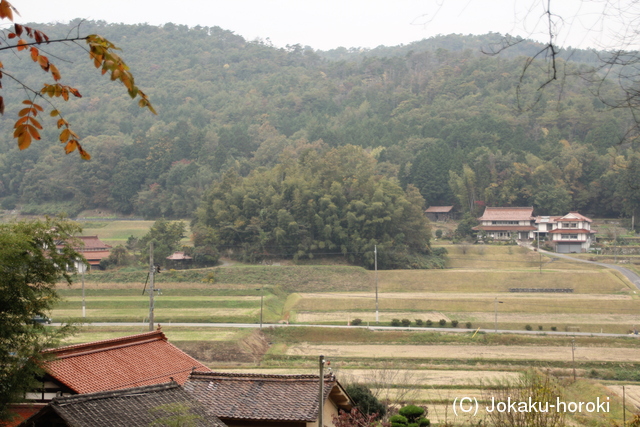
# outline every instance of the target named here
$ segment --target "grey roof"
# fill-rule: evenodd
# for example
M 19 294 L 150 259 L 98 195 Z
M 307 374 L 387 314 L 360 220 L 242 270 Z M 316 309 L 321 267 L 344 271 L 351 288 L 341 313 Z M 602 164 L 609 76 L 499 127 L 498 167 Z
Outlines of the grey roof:
M 210 372 L 200 372 L 194 371 L 184 385 L 185 390 L 190 393 L 205 406 L 207 411 L 224 420 L 300 421 L 311 422 L 317 420 L 318 412 L 319 375 L 278 375 Z M 352 402 L 333 375 L 326 375 L 324 379 L 324 399 L 331 398 L 339 408 L 349 411 L 352 407 Z
M 71 427 L 128 427 L 158 425 L 165 425 L 162 421 L 176 421 L 180 419 L 188 422 L 195 427 L 227 427 L 224 423 L 214 416 L 206 413 L 201 404 L 196 401 L 175 382 L 113 391 L 84 394 L 60 398 L 56 398 L 36 414 L 21 423 L 20 427 L 44 426 L 57 425 L 65 425 Z

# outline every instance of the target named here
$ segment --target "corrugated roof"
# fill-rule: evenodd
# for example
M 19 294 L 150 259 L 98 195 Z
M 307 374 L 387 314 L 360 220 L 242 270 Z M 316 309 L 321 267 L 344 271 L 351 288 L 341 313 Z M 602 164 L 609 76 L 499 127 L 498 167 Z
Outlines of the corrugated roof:
M 164 334 L 160 330 L 146 333 L 114 339 L 63 347 L 45 351 L 56 358 L 46 364 L 45 370 L 54 378 L 78 393 L 87 393 L 120 389 L 166 382 L 172 379 L 180 384 L 184 383 L 192 370 L 211 371 L 207 367 L 168 342 Z
M 193 394 L 205 407 L 208 412 L 216 415 L 223 420 L 228 419 L 311 422 L 316 420 L 318 415 L 318 403 L 319 377 L 315 375 L 277 375 L 241 374 L 210 372 L 193 372 L 183 387 L 186 391 Z M 333 375 L 328 375 L 324 378 L 325 401 L 330 395 L 339 407 L 346 410 L 351 410 L 351 401 Z
M 486 207 L 483 216 L 477 219 L 481 221 L 496 220 L 506 220 L 510 221 L 521 220 L 530 220 L 534 219 L 533 214 L 533 207 Z
M 61 420 L 68 426 L 117 427 L 126 427 L 160 425 L 168 425 L 170 420 L 175 420 L 177 413 L 195 427 L 227 427 L 217 417 L 206 413 L 205 409 L 189 394 L 182 389 L 176 382 L 106 392 L 93 393 L 54 399 L 49 405 L 27 420 L 22 425 L 26 427 L 44 427 Z

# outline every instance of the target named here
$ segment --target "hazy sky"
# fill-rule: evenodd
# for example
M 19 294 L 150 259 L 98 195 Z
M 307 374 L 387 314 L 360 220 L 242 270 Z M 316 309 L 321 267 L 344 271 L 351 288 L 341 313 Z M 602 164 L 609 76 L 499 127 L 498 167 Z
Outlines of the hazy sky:
M 118 0 L 100 1 L 78 0 L 10 0 L 21 14 L 20 22 L 66 22 L 75 18 L 121 23 L 144 23 L 159 25 L 169 22 L 191 26 L 218 26 L 252 40 L 256 38 L 269 39 L 275 46 L 282 47 L 299 43 L 316 49 L 325 50 L 337 47 L 371 47 L 405 44 L 440 34 L 482 34 L 492 31 L 543 40 L 547 30 L 543 6 L 548 0 L 171 0 Z M 562 46 L 587 47 L 606 47 L 612 43 L 606 38 L 612 30 L 625 29 L 615 18 L 617 10 L 603 23 L 601 11 L 606 4 L 624 4 L 630 0 L 555 0 L 551 6 L 565 20 L 555 19 L 561 32 L 558 41 Z M 606 12 L 613 11 L 609 5 Z

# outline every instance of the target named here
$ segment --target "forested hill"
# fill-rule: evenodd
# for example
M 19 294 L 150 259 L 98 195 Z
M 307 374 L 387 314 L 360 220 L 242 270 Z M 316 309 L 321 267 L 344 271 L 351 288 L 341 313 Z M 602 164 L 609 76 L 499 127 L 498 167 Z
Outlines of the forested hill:
M 523 41 L 503 56 L 483 56 L 478 48 L 501 42 L 498 34 L 477 37 L 450 35 L 397 47 L 380 47 L 372 50 L 342 49 L 322 53 L 298 45 L 280 49 L 259 41 L 248 41 L 224 29 L 179 26 L 117 25 L 86 21 L 80 28 L 82 34 L 102 34 L 120 47 L 140 86 L 153 101 L 158 116 L 137 107 L 122 90 L 95 71 L 83 51 L 55 44 L 44 49 L 62 72 L 62 82 L 77 87 L 85 97 L 59 106 L 94 158 L 87 163 L 74 153 L 65 157 L 52 118 L 45 126 L 42 140 L 19 152 L 10 134 L 24 93 L 3 78 L 6 113 L 1 122 L 5 134 L 0 143 L 0 205 L 6 209 L 20 208 L 26 213 L 76 212 L 97 207 L 148 217 L 192 218 L 206 190 L 232 168 L 241 176 L 272 169 L 284 158 L 295 159 L 312 149 L 321 154 L 346 145 L 360 146 L 377 161 L 376 173 L 397 179 L 403 187 L 414 183 L 429 205 L 456 204 L 464 211 L 483 206 L 534 206 L 539 214 L 563 214 L 572 208 L 591 215 L 617 215 L 634 211 L 638 198 L 634 194 L 638 159 L 618 145 L 627 119 L 595 99 L 586 80 L 563 77 L 561 90 L 552 84 L 541 92 L 537 90 L 546 77 L 544 67 L 532 67 L 524 78 L 519 103 L 516 99 L 516 87 L 521 80 L 524 59 L 517 54 L 532 54 L 539 46 Z M 11 72 L 32 87 L 40 88 L 45 74 L 33 71 L 28 55 L 3 53 L 4 71 Z M 560 62 L 561 70 L 570 74 L 594 60 L 594 52 L 577 52 L 570 58 L 588 63 Z M 75 34 L 72 25 L 33 25 L 54 38 Z

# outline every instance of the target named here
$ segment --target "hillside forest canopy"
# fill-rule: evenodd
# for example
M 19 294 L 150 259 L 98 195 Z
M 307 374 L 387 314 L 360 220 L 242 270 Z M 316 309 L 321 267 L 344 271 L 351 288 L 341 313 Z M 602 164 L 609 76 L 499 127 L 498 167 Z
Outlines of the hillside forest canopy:
M 369 225 L 356 226 L 350 214 L 366 223 L 376 216 L 364 212 L 376 203 L 384 203 L 379 218 L 412 218 L 418 206 L 455 205 L 460 212 L 478 215 L 484 206 L 533 206 L 539 215 L 563 214 L 573 209 L 592 216 L 633 216 L 640 200 L 637 183 L 640 161 L 633 142 L 623 138 L 633 119 L 620 110 L 612 110 L 593 93 L 617 95 L 618 86 L 606 82 L 594 88 L 589 80 L 569 77 L 594 68 L 599 56 L 593 51 L 559 52 L 558 61 L 568 77 L 537 91 L 547 77 L 545 68 L 530 67 L 522 77 L 524 57 L 537 53 L 540 45 L 524 40 L 498 56 L 483 55 L 479 49 L 501 41 L 502 35 L 492 33 L 482 36 L 444 35 L 406 45 L 365 50 L 341 48 L 325 52 L 298 45 L 277 48 L 261 40 L 250 41 L 218 27 L 128 25 L 76 21 L 69 24 L 32 24 L 52 37 L 63 36 L 78 25 L 87 34 L 99 33 L 126 52 L 129 65 L 155 106 L 157 117 L 144 112 L 105 80 L 97 82 L 83 55 L 51 45 L 50 56 L 63 58 L 59 71 L 89 96 L 66 102 L 66 115 L 94 159 L 89 162 L 65 155 L 57 144 L 57 129 L 45 126 L 31 150 L 19 151 L 9 136 L 0 142 L 0 207 L 30 214 L 78 213 L 94 207 L 147 218 L 191 219 L 201 238 L 225 245 L 246 246 L 240 252 L 250 257 L 264 250 L 304 257 L 328 250 L 355 256 L 372 244 Z M 428 254 L 428 240 L 416 245 L 401 224 L 381 225 L 374 244 L 399 244 L 399 253 L 412 246 Z M 26 84 L 38 81 L 25 62 L 9 57 L 5 61 Z M 5 110 L 14 112 L 21 99 L 5 84 Z M 345 215 L 337 226 L 326 202 Z M 10 128 L 15 117 L 0 117 L 4 128 Z M 309 175 L 314 167 L 326 176 Z M 353 247 L 342 247 L 355 236 Z M 520 100 L 516 100 L 516 86 L 520 85 Z

